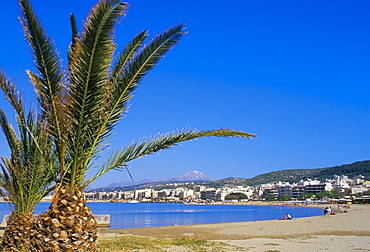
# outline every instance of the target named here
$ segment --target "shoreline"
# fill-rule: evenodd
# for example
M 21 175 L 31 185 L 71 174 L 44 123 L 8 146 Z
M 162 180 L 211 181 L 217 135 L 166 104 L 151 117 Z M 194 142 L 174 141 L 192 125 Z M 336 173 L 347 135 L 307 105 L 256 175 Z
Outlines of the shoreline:
M 324 215 L 309 217 L 295 218 L 292 220 L 283 220 L 279 219 L 241 222 L 230 222 L 205 224 L 183 225 L 137 228 L 128 228 L 116 229 L 100 228 L 99 233 L 118 233 L 157 237 L 160 238 L 176 238 L 191 235 L 210 240 L 215 240 L 222 239 L 226 237 L 232 240 L 241 238 L 246 239 L 257 237 L 274 238 L 281 238 L 287 236 L 294 237 L 302 235 L 320 235 L 324 234 L 339 235 L 345 235 L 356 234 L 356 236 L 361 236 L 366 235 L 370 237 L 370 219 L 365 217 L 362 221 L 362 216 L 370 216 L 370 205 L 351 205 L 347 213 L 341 213 L 337 211 L 337 205 L 306 205 L 297 207 L 313 207 L 323 209 L 327 206 L 332 206 L 335 214 L 325 218 Z M 265 204 L 273 206 L 281 206 L 281 204 Z M 279 233 L 276 232 L 276 227 L 279 227 Z M 292 207 L 292 205 L 283 205 L 285 206 Z
M 246 202 L 230 203 L 216 204 L 219 205 L 242 205 L 261 206 L 265 206 L 288 207 L 295 207 L 314 208 L 323 209 L 328 206 L 332 206 L 335 214 L 339 212 L 338 209 L 339 209 L 337 204 L 302 204 L 282 202 L 272 202 L 256 201 L 251 202 Z M 258 220 L 246 221 L 232 222 L 210 223 L 201 224 L 179 225 L 173 225 L 153 227 L 133 228 L 119 228 L 111 229 L 107 227 L 103 227 L 99 228 L 99 232 L 104 233 L 121 233 L 123 230 L 125 233 L 129 230 L 141 230 L 162 228 L 173 227 L 188 227 L 206 225 L 214 225 L 230 223 L 244 223 L 259 222 L 268 221 L 283 220 L 281 219 L 273 219 L 271 220 Z M 298 219 L 320 217 L 321 215 L 317 216 L 304 217 L 294 218 L 294 220 Z M 347 205 L 340 204 L 340 209 L 345 209 Z M 196 205 L 205 205 L 203 204 L 193 204 Z M 348 205 L 349 207 L 352 205 Z M 370 209 L 370 204 L 369 207 Z
M 299 251 L 316 251 L 320 250 L 339 251 L 356 251 L 361 250 L 370 251 L 370 205 L 359 205 L 355 204 L 350 206 L 347 213 L 337 213 L 329 217 L 320 216 L 299 218 L 291 220 L 274 220 L 220 223 L 214 224 L 187 225 L 143 228 L 100 230 L 100 237 L 114 237 L 122 235 L 130 235 L 143 236 L 155 238 L 179 238 L 194 237 L 211 241 L 222 242 L 232 246 L 237 246 L 237 251 L 247 251 L 240 248 L 250 251 L 264 251 L 272 248 L 283 251 L 297 251 L 297 248 L 303 248 Z M 330 205 L 310 205 L 301 207 L 315 207 L 322 208 Z M 337 205 L 331 205 L 335 211 Z

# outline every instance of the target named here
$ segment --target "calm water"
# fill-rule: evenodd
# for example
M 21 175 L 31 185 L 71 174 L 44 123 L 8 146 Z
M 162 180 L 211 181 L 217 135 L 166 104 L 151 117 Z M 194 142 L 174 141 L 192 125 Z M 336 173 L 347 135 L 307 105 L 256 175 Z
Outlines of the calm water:
M 111 229 L 124 228 L 155 227 L 161 226 L 178 225 L 203 224 L 227 222 L 255 221 L 262 220 L 269 220 L 283 218 L 286 213 L 290 213 L 293 218 L 308 217 L 322 215 L 322 210 L 314 208 L 267 206 L 233 205 L 187 205 L 171 203 L 139 203 L 135 204 L 125 203 L 88 203 L 94 214 L 111 214 Z M 5 214 L 9 214 L 10 211 L 6 203 L 0 203 L 0 215 L 1 221 Z M 40 203 L 35 210 L 35 214 L 42 213 L 48 209 L 50 203 Z

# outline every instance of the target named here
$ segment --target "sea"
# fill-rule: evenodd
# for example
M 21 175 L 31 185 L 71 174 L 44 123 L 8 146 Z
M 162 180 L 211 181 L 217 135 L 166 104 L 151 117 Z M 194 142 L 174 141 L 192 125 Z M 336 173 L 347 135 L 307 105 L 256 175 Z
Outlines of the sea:
M 177 225 L 208 224 L 213 223 L 236 222 L 255 221 L 281 219 L 288 213 L 294 218 L 308 217 L 322 215 L 323 213 L 322 209 L 307 207 L 271 206 L 247 205 L 190 205 L 178 203 L 109 203 L 91 202 L 86 204 L 92 209 L 93 214 L 110 214 L 111 224 L 109 229 L 134 228 L 153 227 Z M 46 211 L 51 204 L 46 202 L 40 202 L 35 209 L 35 214 L 39 214 Z M 7 203 L 0 203 L 0 222 L 3 218 L 3 216 L 11 212 Z

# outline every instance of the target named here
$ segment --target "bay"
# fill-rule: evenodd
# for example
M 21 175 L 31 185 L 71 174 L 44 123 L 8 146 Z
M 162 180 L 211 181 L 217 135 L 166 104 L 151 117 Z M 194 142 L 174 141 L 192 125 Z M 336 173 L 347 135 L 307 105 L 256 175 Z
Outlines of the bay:
M 138 203 L 134 204 L 130 203 L 93 203 L 89 202 L 88 205 L 92 210 L 93 214 L 111 214 L 111 224 L 110 229 L 131 228 L 154 227 L 176 225 L 183 225 L 204 224 L 230 222 L 258 221 L 263 220 L 270 220 L 283 218 L 285 214 L 289 213 L 294 218 L 308 217 L 322 215 L 323 211 L 320 209 L 308 207 L 272 206 L 246 205 L 188 205 L 177 203 Z M 35 214 L 39 214 L 47 210 L 51 203 L 42 202 L 37 205 L 35 210 Z M 5 203 L 0 203 L 0 218 L 10 213 L 9 206 Z

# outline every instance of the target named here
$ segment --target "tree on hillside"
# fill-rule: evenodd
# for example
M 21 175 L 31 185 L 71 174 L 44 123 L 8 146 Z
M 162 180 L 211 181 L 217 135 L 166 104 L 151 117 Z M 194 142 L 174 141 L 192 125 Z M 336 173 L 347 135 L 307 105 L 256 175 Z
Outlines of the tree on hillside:
M 97 224 L 83 197 L 83 189 L 100 176 L 111 170 L 125 170 L 128 162 L 142 156 L 154 153 L 172 147 L 181 142 L 201 137 L 234 137 L 251 138 L 256 135 L 230 129 L 173 131 L 165 134 L 159 134 L 133 142 L 125 147 L 115 151 L 103 162 L 96 162 L 108 145 L 112 131 L 127 112 L 128 103 L 133 96 L 134 91 L 148 71 L 152 69 L 167 52 L 176 45 L 187 32 L 183 24 L 172 26 L 146 43 L 148 32 L 144 31 L 135 36 L 118 55 L 117 60 L 113 61 L 116 47 L 114 40 L 115 25 L 126 15 L 128 4 L 117 0 L 101 0 L 92 8 L 85 21 L 82 32 L 78 32 L 77 24 L 73 15 L 70 16 L 72 32 L 72 40 L 68 53 L 68 67 L 64 67 L 52 40 L 39 22 L 32 9 L 29 0 L 19 0 L 22 12 L 21 23 L 32 52 L 37 72 L 27 72 L 36 92 L 40 110 L 35 113 L 37 118 L 41 118 L 45 128 L 41 130 L 46 132 L 52 142 L 51 150 L 58 173 L 51 205 L 48 211 L 38 217 L 36 227 L 36 233 L 31 242 L 31 251 L 98 251 L 97 232 Z M 96 174 L 90 179 L 86 178 L 86 172 L 96 168 Z M 10 99 L 17 99 L 18 94 L 14 93 Z

